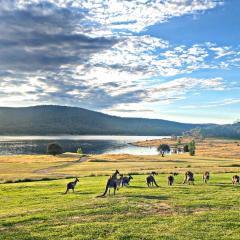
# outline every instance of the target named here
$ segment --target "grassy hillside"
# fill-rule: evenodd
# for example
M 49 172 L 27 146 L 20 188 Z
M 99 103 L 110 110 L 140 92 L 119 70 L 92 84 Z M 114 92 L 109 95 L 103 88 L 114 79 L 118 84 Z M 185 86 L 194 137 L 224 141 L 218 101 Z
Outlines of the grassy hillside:
M 137 118 L 124 118 L 116 117 L 80 108 L 59 106 L 34 106 L 36 107 L 14 108 L 0 108 L 0 135 L 40 135 L 63 134 L 104 134 L 108 135 L 111 134 L 134 135 L 170 135 L 172 134 L 179 135 L 183 132 L 202 125 L 178 123 L 164 120 L 160 120 Z

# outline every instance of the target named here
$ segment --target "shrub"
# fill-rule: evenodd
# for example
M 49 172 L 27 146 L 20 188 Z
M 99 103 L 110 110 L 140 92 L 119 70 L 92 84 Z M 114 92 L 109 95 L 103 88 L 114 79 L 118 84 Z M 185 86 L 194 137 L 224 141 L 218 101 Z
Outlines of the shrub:
M 83 152 L 81 147 L 80 146 L 77 150 L 77 152 L 80 156 L 81 154 L 82 156 Z
M 60 154 L 64 153 L 63 152 L 63 149 L 60 144 L 56 143 L 50 143 L 49 145 L 48 143 L 47 149 L 47 153 L 51 155 L 55 155 L 53 156 Z

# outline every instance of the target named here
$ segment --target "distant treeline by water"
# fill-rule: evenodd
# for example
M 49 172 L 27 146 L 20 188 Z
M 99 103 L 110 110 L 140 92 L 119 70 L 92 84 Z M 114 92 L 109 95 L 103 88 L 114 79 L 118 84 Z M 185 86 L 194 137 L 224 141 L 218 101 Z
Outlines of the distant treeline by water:
M 111 153 L 115 154 L 122 153 L 134 154 L 147 155 L 157 154 L 156 148 L 150 148 L 133 146 L 129 143 L 137 141 L 163 138 L 160 136 L 0 136 L 0 155 L 8 155 L 31 154 L 46 154 L 48 144 L 54 142 L 59 143 L 62 147 L 64 152 L 76 152 L 80 146 L 85 154 L 96 154 Z

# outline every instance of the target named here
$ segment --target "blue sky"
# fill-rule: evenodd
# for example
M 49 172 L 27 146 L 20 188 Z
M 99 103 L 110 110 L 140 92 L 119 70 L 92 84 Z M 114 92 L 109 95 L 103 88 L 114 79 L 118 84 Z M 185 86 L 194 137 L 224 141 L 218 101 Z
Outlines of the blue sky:
M 46 104 L 55 104 L 81 107 L 103 112 L 108 114 L 129 117 L 141 117 L 165 119 L 183 122 L 206 123 L 231 123 L 240 118 L 240 71 L 240 17 L 239 13 L 240 1 L 236 0 L 135 0 L 130 1 L 70 0 L 50 0 L 46 1 L 34 0 L 0 0 L 0 105 L 13 107 Z

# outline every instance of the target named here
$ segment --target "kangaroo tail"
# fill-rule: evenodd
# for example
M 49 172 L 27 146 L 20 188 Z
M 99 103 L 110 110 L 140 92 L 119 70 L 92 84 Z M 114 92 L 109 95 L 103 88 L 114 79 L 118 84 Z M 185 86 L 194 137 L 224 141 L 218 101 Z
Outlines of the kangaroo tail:
M 105 192 L 101 195 L 96 197 L 104 197 L 107 193 L 109 186 L 109 179 L 106 185 Z
M 153 177 L 153 181 L 155 185 L 155 186 L 159 187 L 154 178 Z

